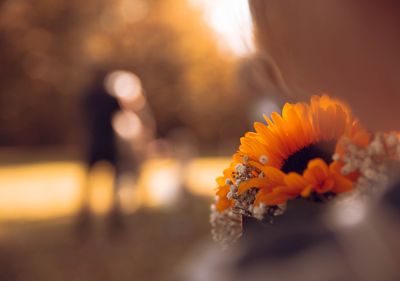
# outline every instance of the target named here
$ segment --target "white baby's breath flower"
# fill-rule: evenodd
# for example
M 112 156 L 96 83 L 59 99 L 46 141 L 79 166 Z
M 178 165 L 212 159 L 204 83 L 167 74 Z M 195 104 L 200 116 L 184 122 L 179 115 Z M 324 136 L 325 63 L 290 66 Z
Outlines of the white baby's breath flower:
M 267 164 L 269 159 L 268 158 L 266 155 L 261 155 L 259 158 L 259 162 L 264 165 L 265 165 Z

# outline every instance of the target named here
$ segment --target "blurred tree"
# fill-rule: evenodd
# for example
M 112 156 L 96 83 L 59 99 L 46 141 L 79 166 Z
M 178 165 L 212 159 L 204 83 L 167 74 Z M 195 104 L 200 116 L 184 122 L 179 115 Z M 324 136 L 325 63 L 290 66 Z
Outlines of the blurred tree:
M 40 0 L 34 2 L 26 0 L 8 0 L 2 2 L 0 12 L 0 121 L 2 125 L 0 132 L 0 145 L 27 145 L 78 144 L 80 128 L 76 126 L 79 116 L 79 95 L 83 93 L 90 80 L 93 69 L 98 68 L 131 70 L 141 78 L 157 123 L 158 135 L 163 136 L 176 127 L 185 126 L 191 129 L 205 148 L 214 148 L 216 141 L 241 135 L 247 122 L 245 116 L 248 103 L 245 96 L 239 95 L 236 83 L 236 61 L 234 57 L 219 50 L 213 33 L 203 22 L 202 14 L 184 0 L 91 0 L 84 1 Z

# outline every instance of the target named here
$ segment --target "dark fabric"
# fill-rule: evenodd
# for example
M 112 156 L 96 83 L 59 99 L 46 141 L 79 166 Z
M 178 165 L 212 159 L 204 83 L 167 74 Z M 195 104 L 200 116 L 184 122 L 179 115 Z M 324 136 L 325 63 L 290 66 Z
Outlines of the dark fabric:
M 117 159 L 117 153 L 115 135 L 112 126 L 112 118 L 115 112 L 117 112 L 120 108 L 117 100 L 108 94 L 104 88 L 103 83 L 101 78 L 87 94 L 84 101 L 84 107 L 88 139 L 88 146 L 86 160 L 89 167 L 98 161 L 104 160 L 116 165 Z
M 393 183 L 385 194 L 383 198 L 383 202 L 382 206 L 385 206 L 385 208 L 389 209 L 390 212 L 396 215 L 396 216 L 400 218 L 400 181 L 395 181 L 397 182 Z
M 330 232 L 320 220 L 320 215 L 324 213 L 326 205 L 322 203 L 317 203 L 301 199 L 297 199 L 290 202 L 284 215 L 280 216 L 274 217 L 273 221 L 268 220 L 262 221 L 247 217 L 243 218 L 243 235 L 242 239 L 243 253 L 237 264 L 238 268 L 244 268 L 263 261 L 285 259 L 296 255 L 321 243 L 330 242 L 334 241 L 334 234 Z

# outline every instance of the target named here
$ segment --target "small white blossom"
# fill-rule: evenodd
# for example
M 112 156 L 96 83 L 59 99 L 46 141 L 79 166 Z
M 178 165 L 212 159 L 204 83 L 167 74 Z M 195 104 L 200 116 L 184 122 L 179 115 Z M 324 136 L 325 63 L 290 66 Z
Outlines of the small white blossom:
M 366 178 L 372 180 L 376 179 L 377 175 L 377 173 L 372 169 L 367 169 L 364 174 L 365 174 Z
M 267 164 L 269 160 L 267 156 L 265 155 L 261 155 L 259 158 L 259 162 L 264 165 L 265 165 Z
M 286 204 L 281 204 L 277 206 L 278 208 L 274 213 L 275 216 L 278 216 L 284 214 L 284 213 L 286 210 L 287 204 L 285 203 Z
M 240 175 L 242 175 L 246 173 L 247 171 L 247 167 L 244 165 L 239 163 L 239 165 L 238 163 L 235 167 L 236 172 Z
M 370 144 L 368 148 L 369 153 L 372 155 L 380 155 L 384 154 L 385 150 L 384 151 L 384 146 L 381 139 L 380 134 L 377 134 L 374 139 Z
M 341 172 L 343 175 L 347 175 L 354 171 L 354 167 L 350 164 L 352 163 L 350 163 L 346 164 L 346 165 L 342 167 Z
M 262 203 L 260 204 L 259 205 L 254 207 L 253 210 L 253 216 L 257 219 L 261 220 L 263 219 L 266 212 L 266 205 Z
M 228 178 L 225 180 L 225 184 L 230 185 L 232 185 L 233 184 L 231 180 Z
M 390 133 L 386 138 L 386 145 L 390 148 L 391 148 L 395 147 L 398 143 L 398 139 L 395 133 Z

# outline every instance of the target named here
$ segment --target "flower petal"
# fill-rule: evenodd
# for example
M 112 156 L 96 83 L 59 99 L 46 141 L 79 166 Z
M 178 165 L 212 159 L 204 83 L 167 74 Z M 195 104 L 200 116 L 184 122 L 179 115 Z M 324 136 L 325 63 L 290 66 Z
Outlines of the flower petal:
M 286 203 L 289 198 L 287 195 L 279 193 L 274 193 L 268 192 L 264 190 L 261 190 L 257 193 L 256 198 L 254 204 L 256 206 L 260 204 L 261 203 L 263 203 L 270 206 L 282 204 Z
M 261 188 L 265 186 L 266 186 L 266 179 L 264 178 L 253 178 L 239 184 L 238 190 L 238 194 L 240 195 L 252 188 Z

